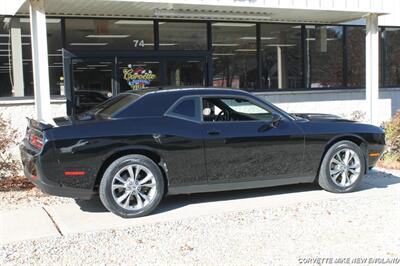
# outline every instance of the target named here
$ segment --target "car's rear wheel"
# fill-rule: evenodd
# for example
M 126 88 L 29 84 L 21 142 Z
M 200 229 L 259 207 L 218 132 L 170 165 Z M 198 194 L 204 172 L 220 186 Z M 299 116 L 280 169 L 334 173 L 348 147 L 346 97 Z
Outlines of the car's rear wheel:
M 108 167 L 104 174 L 100 184 L 99 192 L 101 201 L 108 210 L 122 217 L 131 218 L 147 215 L 153 211 L 161 201 L 164 193 L 164 180 L 161 172 L 157 165 L 150 159 L 142 155 L 127 155 L 116 160 Z
M 339 141 L 329 148 L 324 157 L 321 164 L 318 181 L 319 185 L 324 189 L 331 192 L 340 193 L 353 191 L 357 186 L 363 177 L 365 172 L 365 161 L 363 153 L 359 146 L 350 141 Z

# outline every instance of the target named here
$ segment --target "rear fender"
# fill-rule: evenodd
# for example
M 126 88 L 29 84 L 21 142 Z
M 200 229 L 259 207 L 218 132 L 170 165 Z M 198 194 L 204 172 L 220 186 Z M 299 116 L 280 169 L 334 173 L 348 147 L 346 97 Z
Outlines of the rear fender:
M 100 168 L 97 174 L 95 185 L 94 189 L 97 190 L 100 183 L 102 177 L 104 173 L 110 164 L 118 158 L 130 154 L 139 154 L 147 157 L 154 161 L 159 167 L 165 179 L 167 185 L 166 188 L 167 188 L 169 183 L 168 180 L 168 170 L 167 165 L 161 154 L 158 151 L 147 146 L 137 145 L 127 146 L 118 148 L 109 153 L 104 157 Z

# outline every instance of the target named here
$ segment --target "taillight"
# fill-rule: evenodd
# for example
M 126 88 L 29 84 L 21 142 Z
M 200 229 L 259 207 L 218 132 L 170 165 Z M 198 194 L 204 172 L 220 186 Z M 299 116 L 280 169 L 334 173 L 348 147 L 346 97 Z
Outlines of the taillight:
M 30 136 L 30 143 L 36 148 L 40 150 L 43 148 L 43 139 L 36 135 L 32 134 Z

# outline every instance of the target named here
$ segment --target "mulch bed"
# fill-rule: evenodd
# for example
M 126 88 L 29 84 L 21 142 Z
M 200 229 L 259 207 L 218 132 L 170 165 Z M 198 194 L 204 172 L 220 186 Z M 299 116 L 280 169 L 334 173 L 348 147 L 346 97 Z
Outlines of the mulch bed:
M 383 168 L 393 170 L 400 170 L 400 162 L 396 161 L 383 160 L 379 160 L 381 161 L 378 161 L 377 166 Z
M 34 184 L 29 181 L 26 177 L 12 177 L 14 178 L 10 178 L 0 179 L 0 192 L 17 191 L 29 190 L 33 188 L 34 186 Z

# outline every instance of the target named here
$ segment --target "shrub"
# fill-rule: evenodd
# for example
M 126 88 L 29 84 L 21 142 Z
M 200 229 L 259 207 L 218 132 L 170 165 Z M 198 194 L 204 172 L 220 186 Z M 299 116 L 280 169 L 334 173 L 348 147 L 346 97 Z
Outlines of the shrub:
M 11 148 L 16 144 L 15 136 L 17 136 L 17 131 L 11 128 L 9 121 L 4 119 L 0 113 L 0 133 L 1 131 L 0 138 L 0 180 L 9 177 L 14 177 L 18 175 L 20 169 L 20 165 L 19 161 L 15 160 L 11 152 Z
M 391 161 L 400 162 L 400 111 L 398 111 L 395 115 L 390 121 L 385 124 L 386 140 L 387 148 L 387 152 L 382 159 Z

